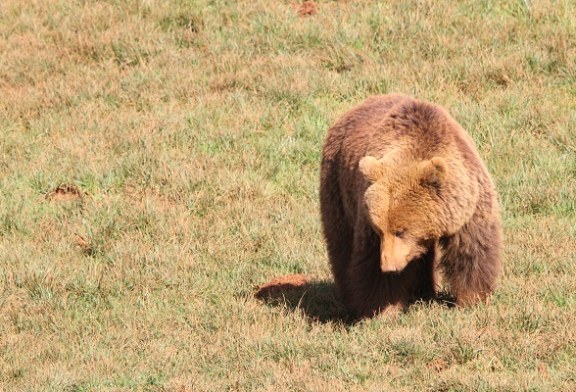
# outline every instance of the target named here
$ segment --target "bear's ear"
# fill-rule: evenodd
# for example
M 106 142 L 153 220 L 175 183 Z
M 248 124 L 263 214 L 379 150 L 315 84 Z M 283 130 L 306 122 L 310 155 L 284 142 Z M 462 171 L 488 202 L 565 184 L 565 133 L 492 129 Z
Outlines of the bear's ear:
M 375 158 L 371 156 L 365 156 L 360 160 L 359 164 L 359 168 L 361 172 L 369 181 L 374 182 L 381 178 L 383 174 L 384 170 L 383 164 Z
M 435 157 L 423 163 L 421 180 L 423 185 L 431 186 L 437 188 L 438 188 L 445 182 L 447 174 L 447 167 L 446 163 L 444 159 L 439 157 Z

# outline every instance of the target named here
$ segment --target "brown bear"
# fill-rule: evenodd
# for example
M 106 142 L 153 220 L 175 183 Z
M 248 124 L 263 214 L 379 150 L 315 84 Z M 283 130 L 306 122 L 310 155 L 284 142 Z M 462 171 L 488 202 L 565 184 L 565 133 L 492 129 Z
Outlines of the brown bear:
M 466 305 L 485 300 L 493 290 L 500 271 L 501 227 L 497 197 L 492 180 L 471 138 L 442 107 L 399 94 L 371 97 L 344 115 L 328 132 L 323 149 L 320 192 L 321 215 L 324 235 L 337 291 L 342 301 L 357 317 L 370 317 L 382 311 L 404 308 L 413 301 L 435 297 L 440 271 L 458 305 Z

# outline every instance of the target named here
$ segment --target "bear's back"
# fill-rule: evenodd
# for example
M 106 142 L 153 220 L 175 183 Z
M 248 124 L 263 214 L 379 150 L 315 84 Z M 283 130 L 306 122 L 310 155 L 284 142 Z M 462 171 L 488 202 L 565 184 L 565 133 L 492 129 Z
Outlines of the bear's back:
M 325 146 L 333 157 L 339 156 L 341 168 L 350 171 L 355 175 L 359 160 L 368 155 L 380 158 L 393 149 L 398 150 L 405 159 L 412 161 L 418 161 L 430 159 L 435 156 L 459 157 L 468 169 L 478 173 L 488 174 L 472 139 L 445 109 L 437 105 L 400 94 L 389 95 L 372 97 L 347 113 L 329 130 Z
M 450 162 L 464 168 L 470 177 L 482 183 L 489 189 L 493 187 L 489 174 L 476 148 L 473 140 L 450 115 L 446 110 L 437 105 L 400 94 L 390 94 L 370 98 L 341 117 L 329 130 L 324 146 L 322 167 L 325 173 L 331 167 L 332 181 L 342 195 L 343 201 L 348 211 L 352 211 L 357 204 L 367 185 L 358 170 L 359 161 L 366 156 L 381 158 L 391 153 L 396 155 L 400 166 L 430 159 L 434 157 L 444 157 Z

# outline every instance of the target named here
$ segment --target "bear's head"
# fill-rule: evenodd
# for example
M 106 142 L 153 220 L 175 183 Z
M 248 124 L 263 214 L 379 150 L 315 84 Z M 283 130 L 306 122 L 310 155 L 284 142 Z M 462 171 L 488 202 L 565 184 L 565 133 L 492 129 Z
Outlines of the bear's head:
M 359 168 L 369 184 L 364 196 L 364 204 L 369 222 L 380 238 L 380 264 L 382 272 L 399 272 L 411 261 L 426 253 L 440 237 L 453 234 L 463 226 L 471 217 L 474 211 L 478 197 L 478 187 L 476 182 L 470 179 L 463 167 L 455 165 L 441 157 L 434 157 L 428 160 L 418 161 L 407 159 L 385 157 L 379 160 L 373 157 L 367 156 L 360 161 Z

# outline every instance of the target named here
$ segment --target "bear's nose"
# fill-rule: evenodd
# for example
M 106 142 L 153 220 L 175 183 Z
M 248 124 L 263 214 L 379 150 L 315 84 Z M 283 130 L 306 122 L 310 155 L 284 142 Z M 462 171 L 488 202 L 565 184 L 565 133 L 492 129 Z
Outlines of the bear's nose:
M 381 270 L 383 273 L 387 273 L 398 272 L 398 270 L 396 266 L 392 263 L 387 262 L 387 260 L 383 259 L 380 264 L 381 268 Z

